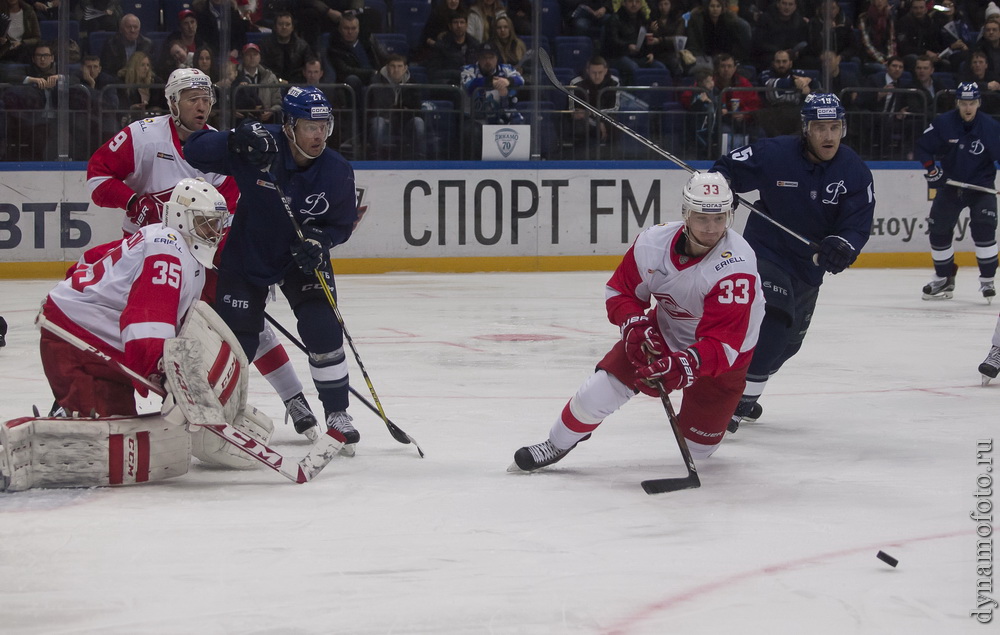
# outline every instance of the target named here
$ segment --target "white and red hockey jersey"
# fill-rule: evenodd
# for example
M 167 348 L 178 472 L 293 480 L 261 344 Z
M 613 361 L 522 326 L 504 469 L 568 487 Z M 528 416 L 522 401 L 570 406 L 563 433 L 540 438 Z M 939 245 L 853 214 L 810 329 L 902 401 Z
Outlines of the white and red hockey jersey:
M 89 160 L 87 171 L 87 185 L 94 203 L 102 207 L 126 209 L 129 199 L 135 194 L 154 194 L 163 204 L 167 201 L 174 187 L 183 178 L 203 178 L 217 188 L 226 200 L 230 213 L 234 213 L 240 193 L 233 177 L 198 171 L 185 160 L 180 140 L 170 114 L 133 122 L 100 147 Z M 126 235 L 134 233 L 139 228 L 126 216 L 121 227 Z M 206 124 L 205 129 L 215 130 Z
M 50 292 L 43 308 L 45 318 L 72 333 L 124 365 L 147 377 L 156 372 L 165 339 L 176 337 L 182 318 L 201 295 L 205 280 L 205 269 L 194 257 L 184 239 L 174 230 L 161 224 L 144 227 L 108 251 L 94 250 L 88 253 L 104 253 L 96 262 L 80 261 L 66 278 Z
M 684 226 L 684 222 L 673 222 L 648 228 L 638 236 L 607 284 L 606 303 L 610 321 L 619 326 L 630 317 L 645 313 L 653 300 L 656 321 L 664 339 L 673 352 L 693 348 L 701 359 L 696 374 L 715 376 L 748 362 L 756 343 L 764 311 L 764 302 L 754 251 L 736 231 L 729 230 L 714 248 L 703 256 L 697 258 L 678 254 L 676 247 Z

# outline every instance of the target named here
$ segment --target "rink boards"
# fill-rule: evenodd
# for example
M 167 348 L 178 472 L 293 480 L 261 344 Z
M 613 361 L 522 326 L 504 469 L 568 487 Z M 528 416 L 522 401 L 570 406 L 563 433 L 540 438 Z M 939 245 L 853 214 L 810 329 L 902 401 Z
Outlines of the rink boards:
M 335 271 L 342 273 L 371 273 L 391 271 L 555 271 L 612 269 L 638 233 L 651 225 L 680 219 L 680 190 L 689 174 L 670 163 L 576 162 L 381 163 L 355 162 L 360 207 L 366 212 L 351 241 L 333 250 Z M 0 278 L 57 277 L 88 248 L 120 237 L 121 212 L 90 205 L 84 163 L 3 165 L 0 205 Z M 926 217 L 930 206 L 930 193 L 915 162 L 872 163 L 877 203 L 871 238 L 857 266 L 884 267 L 930 267 Z M 966 213 L 955 231 L 958 264 L 975 263 Z M 737 212 L 737 229 L 741 229 L 749 212 L 744 208 Z M 707 170 L 708 162 L 694 167 Z

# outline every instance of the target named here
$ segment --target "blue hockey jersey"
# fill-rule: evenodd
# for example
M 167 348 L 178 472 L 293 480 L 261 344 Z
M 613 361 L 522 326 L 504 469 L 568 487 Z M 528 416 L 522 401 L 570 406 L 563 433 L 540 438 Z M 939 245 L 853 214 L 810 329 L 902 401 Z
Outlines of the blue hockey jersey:
M 842 144 L 832 160 L 816 164 L 808 160 L 803 139 L 797 135 L 762 139 L 748 146 L 738 148 L 716 161 L 711 170 L 724 174 L 737 194 L 758 190 L 761 199 L 756 207 L 793 231 L 817 243 L 829 235 L 838 235 L 848 241 L 859 254 L 868 241 L 873 221 L 875 202 L 872 174 L 867 166 L 853 150 Z M 750 212 L 743 236 L 750 243 L 759 259 L 769 260 L 794 276 L 814 286 L 822 284 L 824 270 L 812 263 L 814 252 L 810 247 L 756 214 Z
M 980 110 L 970 124 L 965 124 L 957 110 L 951 110 L 935 117 L 918 140 L 914 154 L 915 159 L 926 165 L 930 161 L 940 160 L 944 177 L 993 189 L 996 176 L 995 161 L 1000 160 L 1000 124 Z
M 185 145 L 185 157 L 191 165 L 200 170 L 233 176 L 239 186 L 240 196 L 233 222 L 221 255 L 220 269 L 238 272 L 254 283 L 263 286 L 279 282 L 295 265 L 289 248 L 298 238 L 285 209 L 268 175 L 228 151 L 229 132 L 199 131 L 192 134 Z M 279 153 L 272 168 L 272 175 L 281 186 L 299 225 L 307 223 L 321 228 L 335 246 L 348 241 L 357 217 L 357 201 L 353 168 L 341 155 L 328 148 L 306 168 L 300 168 L 295 164 L 290 147 L 279 125 L 265 125 L 277 141 Z

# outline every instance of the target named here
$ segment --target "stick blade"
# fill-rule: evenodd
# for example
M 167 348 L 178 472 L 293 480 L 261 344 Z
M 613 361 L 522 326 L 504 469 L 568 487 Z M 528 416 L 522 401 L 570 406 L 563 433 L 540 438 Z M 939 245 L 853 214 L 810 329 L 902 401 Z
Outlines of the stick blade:
M 697 474 L 691 474 L 687 477 L 675 478 L 653 479 L 640 482 L 642 487 L 647 494 L 651 495 L 689 489 L 699 488 L 701 484 L 700 480 Z

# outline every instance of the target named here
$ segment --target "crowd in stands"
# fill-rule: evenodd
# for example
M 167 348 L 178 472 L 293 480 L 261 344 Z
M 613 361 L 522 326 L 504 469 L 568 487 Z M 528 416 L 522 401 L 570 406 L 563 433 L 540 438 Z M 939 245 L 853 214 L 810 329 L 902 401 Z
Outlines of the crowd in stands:
M 709 158 L 756 137 L 796 132 L 800 100 L 813 91 L 838 93 L 855 119 L 853 143 L 866 159 L 909 159 L 914 138 L 935 113 L 951 108 L 950 92 L 959 81 L 976 81 L 985 93 L 983 111 L 999 116 L 1000 10 L 995 3 L 975 0 L 475 0 L 315 0 L 159 0 L 135 2 L 124 0 L 0 0 L 0 105 L 5 110 L 1 153 L 6 160 L 55 159 L 55 135 L 49 133 L 61 95 L 69 94 L 69 108 L 79 115 L 86 138 L 71 144 L 72 159 L 86 160 L 87 153 L 133 119 L 165 112 L 163 83 L 174 68 L 197 67 L 211 76 L 226 110 L 214 112 L 212 125 L 229 127 L 248 117 L 267 122 L 280 117 L 280 99 L 289 85 L 314 84 L 325 88 L 339 112 L 334 144 L 352 159 L 476 158 L 481 123 L 521 123 L 533 101 L 544 107 L 546 156 L 559 159 L 559 147 L 578 152 L 569 158 L 598 158 L 600 149 L 622 144 L 621 134 L 549 90 L 544 79 L 533 77 L 533 47 L 543 47 L 554 60 L 556 75 L 579 96 L 660 141 L 678 125 L 684 132 L 668 140 L 690 158 Z M 70 2 L 70 38 L 56 40 L 60 2 Z M 67 74 L 56 73 L 60 42 L 66 43 Z M 447 153 L 458 144 L 462 156 Z M 454 138 L 442 138 L 446 126 Z

